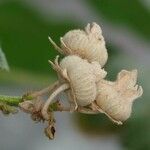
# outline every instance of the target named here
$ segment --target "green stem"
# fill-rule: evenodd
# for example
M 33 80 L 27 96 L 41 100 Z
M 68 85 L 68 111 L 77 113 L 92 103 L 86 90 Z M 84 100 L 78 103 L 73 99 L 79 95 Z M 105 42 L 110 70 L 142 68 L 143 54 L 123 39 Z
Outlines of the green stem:
M 5 103 L 11 106 L 18 106 L 19 103 L 23 101 L 22 96 L 12 96 L 0 95 L 0 102 Z

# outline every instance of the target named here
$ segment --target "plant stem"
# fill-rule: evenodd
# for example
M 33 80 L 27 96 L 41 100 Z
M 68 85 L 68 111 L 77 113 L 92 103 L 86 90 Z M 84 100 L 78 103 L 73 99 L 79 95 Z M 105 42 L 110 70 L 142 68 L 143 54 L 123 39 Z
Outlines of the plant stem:
M 68 89 L 68 84 L 63 84 L 59 86 L 58 87 L 58 82 L 57 82 L 52 85 L 54 86 L 50 86 L 46 88 L 39 91 L 38 91 L 31 93 L 24 94 L 23 96 L 14 96 L 0 95 L 0 102 L 1 106 L 5 106 L 6 108 L 5 104 L 6 104 L 8 108 L 12 106 L 19 107 L 19 103 L 27 101 L 33 100 L 39 96 L 41 96 L 55 89 L 56 87 L 56 91 L 53 93 L 51 95 L 47 102 L 45 103 L 44 108 L 42 111 L 43 116 L 46 116 L 45 119 L 49 118 L 48 115 L 48 109 L 53 110 L 51 111 L 70 112 L 70 107 L 63 107 L 62 105 L 58 105 L 61 104 L 57 101 L 53 103 L 50 104 L 50 103 L 54 98 L 57 94 L 66 89 Z M 78 112 L 86 114 L 96 114 L 100 113 L 100 112 L 96 110 L 92 110 L 88 108 L 83 108 L 79 107 L 78 109 L 73 112 Z
M 12 96 L 0 95 L 0 102 L 5 103 L 11 106 L 18 106 L 19 103 L 23 101 L 22 96 Z
M 30 94 L 30 96 L 34 97 L 41 96 L 52 91 L 54 89 L 59 85 L 59 83 L 57 80 L 56 82 L 49 86 L 39 91 L 33 92 L 35 93 Z
M 45 119 L 49 119 L 48 109 L 53 99 L 60 93 L 68 89 L 69 88 L 69 84 L 65 83 L 61 85 L 56 88 L 55 90 L 50 96 L 44 105 L 42 111 L 42 115 L 43 115 Z

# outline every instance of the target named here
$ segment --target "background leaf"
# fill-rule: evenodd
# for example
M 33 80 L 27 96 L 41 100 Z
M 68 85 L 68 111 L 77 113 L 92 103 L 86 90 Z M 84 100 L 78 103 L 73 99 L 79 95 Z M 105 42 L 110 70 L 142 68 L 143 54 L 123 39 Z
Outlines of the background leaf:
M 0 47 L 0 69 L 4 70 L 9 71 L 9 67 L 4 53 Z

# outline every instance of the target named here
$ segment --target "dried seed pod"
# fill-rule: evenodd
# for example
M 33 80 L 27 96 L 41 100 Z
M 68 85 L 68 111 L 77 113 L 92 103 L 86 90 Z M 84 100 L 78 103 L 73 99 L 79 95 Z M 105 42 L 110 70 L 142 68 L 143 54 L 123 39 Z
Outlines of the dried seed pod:
M 100 63 L 101 66 L 104 66 L 106 62 L 108 57 L 107 50 L 105 46 L 105 41 L 102 35 L 102 31 L 99 25 L 95 23 L 92 23 L 92 25 L 88 24 L 85 28 L 85 32 L 84 30 L 75 29 L 77 30 L 72 30 L 68 32 L 61 38 L 60 37 L 61 44 L 61 48 L 58 47 L 50 37 L 49 36 L 50 41 L 54 46 L 57 50 L 66 55 L 77 55 L 81 57 L 82 58 L 86 59 L 90 62 L 96 61 Z
M 60 61 L 60 66 L 64 69 L 70 70 L 74 70 L 72 69 L 75 68 L 76 65 L 82 67 L 84 67 L 84 64 L 81 63 L 84 63 L 89 66 L 89 71 L 95 76 L 95 80 L 96 82 L 104 78 L 106 78 L 104 77 L 108 74 L 107 73 L 104 69 L 102 69 L 101 65 L 97 62 L 88 63 L 88 61 L 79 57 L 80 56 L 72 55 L 70 56 L 68 56 L 62 59 L 61 63 Z M 82 64 L 82 66 L 78 65 L 81 64 Z
M 100 64 L 99 63 L 95 61 L 96 62 L 92 62 L 91 64 L 93 73 L 95 75 L 96 81 L 97 82 L 98 82 L 102 79 L 106 77 L 107 73 L 104 69 L 102 69 Z
M 91 64 L 90 64 L 85 60 L 82 59 L 77 56 L 67 56 L 60 62 L 60 66 L 62 69 L 66 69 L 67 71 L 68 76 L 70 80 L 70 85 L 73 91 L 73 93 L 75 96 L 77 104 L 81 106 L 85 106 L 89 104 L 93 101 L 95 100 L 96 96 L 96 86 L 95 77 L 92 71 L 92 69 Z M 71 92 L 70 90 L 69 92 Z
M 105 77 L 106 73 L 101 67 L 100 64 L 95 63 L 93 62 L 92 64 L 76 55 L 72 55 L 64 58 L 60 63 L 59 65 L 58 60 L 58 55 L 56 58 L 54 62 L 49 61 L 55 71 L 57 71 L 60 83 L 59 84 L 61 85 L 57 85 L 57 88 L 53 91 L 43 107 L 42 112 L 43 117 L 47 120 L 49 120 L 48 108 L 53 99 L 61 92 L 65 91 L 67 93 L 69 100 L 71 106 L 70 111 L 74 111 L 78 108 L 78 104 L 80 106 L 85 106 L 90 104 L 95 100 L 96 96 L 96 90 L 97 92 L 96 86 L 96 82 Z
M 116 122 L 119 124 L 129 118 L 132 111 L 132 107 L 133 101 L 142 95 L 143 91 L 142 87 L 137 85 L 136 86 L 137 76 L 137 70 L 130 71 L 122 70 L 118 75 L 117 80 L 114 82 L 107 81 L 105 80 L 101 80 L 97 85 L 97 95 L 96 102 L 100 109 L 110 118 L 115 122 Z

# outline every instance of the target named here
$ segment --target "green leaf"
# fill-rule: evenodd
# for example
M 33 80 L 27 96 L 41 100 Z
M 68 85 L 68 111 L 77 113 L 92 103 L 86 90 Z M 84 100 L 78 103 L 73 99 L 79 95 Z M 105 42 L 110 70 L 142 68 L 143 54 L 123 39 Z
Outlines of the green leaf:
M 0 69 L 4 70 L 9 71 L 9 67 L 4 53 L 3 52 L 1 48 L 0 49 Z

